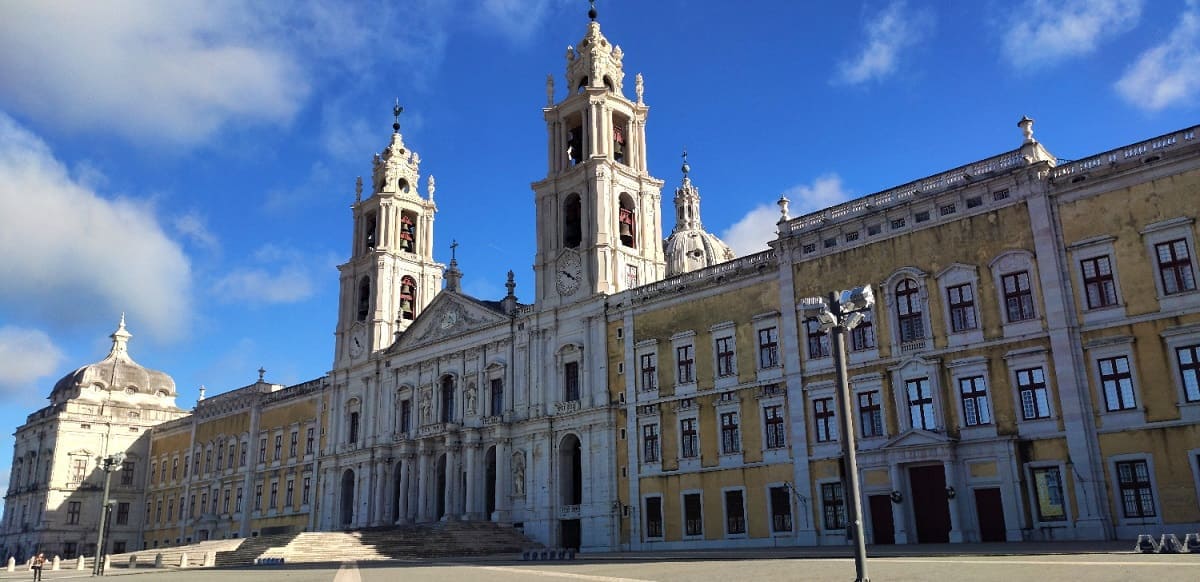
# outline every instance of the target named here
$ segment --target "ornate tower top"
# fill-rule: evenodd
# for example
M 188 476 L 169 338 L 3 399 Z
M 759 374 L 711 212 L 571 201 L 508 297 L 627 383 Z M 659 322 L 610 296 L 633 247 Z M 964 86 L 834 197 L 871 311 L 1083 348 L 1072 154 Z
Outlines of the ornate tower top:
M 373 172 L 373 189 L 377 194 L 406 196 L 413 198 L 421 198 L 417 192 L 420 162 L 419 154 L 406 148 L 400 130 L 399 118 L 404 109 L 397 100 L 393 108 L 393 133 L 389 145 L 379 154 L 375 156 Z
M 600 26 L 596 19 L 597 14 L 593 2 L 589 14 L 590 20 L 587 32 L 582 40 L 575 47 L 569 46 L 566 53 L 568 89 L 575 91 L 585 88 L 606 88 L 619 94 L 623 87 L 623 51 L 619 46 L 611 45 L 606 37 L 601 33 Z

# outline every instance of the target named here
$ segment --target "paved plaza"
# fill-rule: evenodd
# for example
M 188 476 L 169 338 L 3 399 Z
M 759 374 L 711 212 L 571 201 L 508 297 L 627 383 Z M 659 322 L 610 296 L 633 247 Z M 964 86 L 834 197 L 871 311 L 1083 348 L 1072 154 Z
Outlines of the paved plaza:
M 425 560 L 331 564 L 315 564 L 208 569 L 166 570 L 113 568 L 110 576 L 137 576 L 137 582 L 206 582 L 217 580 L 232 582 L 465 582 L 496 581 L 501 582 L 571 580 L 582 582 L 721 582 L 769 580 L 854 580 L 854 563 L 848 548 L 789 548 L 784 549 L 595 554 L 564 562 L 526 562 L 503 558 L 429 561 Z M 1083 544 L 1070 544 L 1047 549 L 1030 545 L 951 545 L 875 549 L 869 565 L 872 581 L 965 581 L 1012 582 L 1021 580 L 1108 581 L 1200 581 L 1200 554 L 1146 555 L 1131 553 L 1122 545 L 1108 543 L 1088 548 Z M 88 578 L 89 573 L 67 570 L 44 573 L 46 581 Z M 28 570 L 11 573 L 0 571 L 0 580 L 32 580 Z

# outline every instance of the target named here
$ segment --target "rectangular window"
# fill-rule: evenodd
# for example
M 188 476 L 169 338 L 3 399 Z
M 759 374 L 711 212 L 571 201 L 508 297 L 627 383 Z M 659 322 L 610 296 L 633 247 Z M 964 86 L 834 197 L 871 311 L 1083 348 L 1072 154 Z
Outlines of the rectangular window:
M 746 534 L 746 524 L 743 492 L 739 490 L 725 491 L 726 528 L 727 534 Z
M 1169 295 L 1197 289 L 1190 259 L 1190 253 L 1185 239 L 1178 239 L 1154 245 L 1164 294 Z
M 171 477 L 172 481 L 176 480 L 178 476 L 179 459 L 175 457 L 172 461 Z
M 772 368 L 779 365 L 778 358 L 778 339 L 777 330 L 774 326 L 758 330 L 759 358 L 759 367 L 762 369 Z
M 734 454 L 740 452 L 740 436 L 737 412 L 720 413 L 722 444 L 722 452 L 725 454 Z
M 412 428 L 411 421 L 411 408 L 412 410 L 411 400 L 405 399 L 400 402 L 399 423 L 399 432 L 406 435 L 410 433 Z M 312 447 L 312 428 L 309 429 L 309 442 L 307 450 L 311 453 Z
M 211 472 L 212 468 L 212 462 L 213 452 L 211 448 L 205 451 L 204 470 L 206 474 Z
M 920 211 L 915 214 L 915 221 L 919 223 L 927 221 L 930 219 L 930 215 L 929 211 Z
M 240 445 L 239 454 L 239 466 L 245 467 L 247 463 L 248 449 L 248 443 L 243 441 Z
M 810 254 L 816 251 L 816 243 L 807 243 L 803 245 L 802 250 L 804 254 Z
M 906 389 L 911 425 L 913 429 L 935 430 L 937 425 L 934 413 L 933 399 L 929 381 L 927 378 L 906 381 Z
M 176 515 L 175 510 L 175 503 L 174 499 L 168 499 L 168 505 L 166 517 L 168 522 Z
M 315 429 L 311 427 L 306 429 L 306 435 L 305 454 L 310 455 L 315 453 L 314 444 L 315 446 Z M 406 424 L 409 420 L 409 414 L 405 407 L 410 403 L 407 400 L 402 403 L 402 422 Z
M 776 487 L 771 487 L 769 491 L 770 505 L 773 532 L 788 532 L 792 531 L 792 516 L 789 489 L 785 486 L 780 486 Z
M 1009 197 L 1009 190 L 1006 188 L 993 192 L 993 200 L 998 201 L 1006 199 Z
M 182 477 L 187 478 L 190 464 L 190 455 L 185 455 L 183 463 L 183 470 Z
M 1040 467 L 1033 470 L 1033 486 L 1037 493 L 1038 521 L 1067 521 L 1067 505 L 1064 501 L 1062 489 L 1062 476 L 1057 467 Z
M 76 558 L 77 554 L 77 549 L 78 547 L 77 542 L 64 542 L 63 559 L 72 559 Z
M 945 216 L 956 213 L 956 207 L 953 203 L 948 205 L 944 205 L 939 208 L 939 212 L 941 216 Z
M 189 499 L 189 516 L 193 517 L 196 516 L 196 495 L 192 494 Z
M 830 357 L 830 347 L 829 338 L 827 332 L 821 329 L 820 323 L 813 317 L 804 321 L 806 333 L 807 354 L 810 359 L 816 359 Z
M 726 377 L 735 374 L 735 367 L 734 338 L 731 336 L 716 338 L 717 364 L 717 372 L 719 377 Z
M 1140 460 L 1119 462 L 1115 464 L 1122 503 L 1124 518 L 1144 518 L 1156 516 L 1152 487 L 1147 462 Z
M 163 519 L 162 518 L 163 516 L 162 511 L 163 509 L 162 500 L 161 498 L 156 501 L 155 506 L 155 517 L 154 521 L 157 523 L 162 523 Z
M 701 497 L 698 493 L 684 494 L 685 536 L 698 536 L 703 535 L 703 527 Z
M 185 498 L 181 495 L 179 499 L 178 514 L 178 519 L 183 520 L 185 516 L 186 505 L 185 504 Z
M 850 347 L 851 351 L 859 351 L 876 348 L 872 321 L 868 312 L 863 312 L 866 316 L 859 324 L 850 331 Z
M 814 418 L 814 422 L 817 442 L 829 442 L 837 438 L 837 429 L 835 425 L 835 415 L 834 411 L 833 398 L 818 398 L 813 400 Z
M 626 270 L 626 287 L 630 289 L 639 286 L 639 273 L 637 265 L 627 265 Z
M 81 502 L 77 501 L 68 501 L 67 523 L 73 525 L 79 523 L 81 511 Z
M 122 463 L 121 469 L 120 484 L 123 485 L 132 485 L 134 482 L 134 476 L 136 464 L 135 461 L 127 460 Z M 164 460 L 163 466 L 165 470 L 166 465 Z M 172 472 L 172 478 L 174 478 L 174 469 Z
M 349 416 L 349 421 L 348 442 L 354 444 L 358 443 L 360 415 L 359 411 L 352 411 Z M 443 422 L 448 422 L 452 413 L 452 391 L 448 399 L 444 390 L 443 395 L 443 403 L 442 418 Z
M 309 504 L 309 500 L 311 488 L 311 477 L 304 477 L 302 481 L 302 496 L 301 503 L 305 505 Z
M 842 486 L 840 482 L 821 484 L 822 503 L 823 507 L 824 526 L 826 530 L 846 529 L 846 512 Z
M 676 348 L 677 371 L 678 383 L 683 384 L 691 383 L 695 382 L 694 367 L 694 346 L 690 345 L 680 346 Z
M 649 497 L 645 499 L 646 515 L 646 538 L 659 538 L 663 537 L 663 518 L 661 497 Z
M 263 488 L 261 483 L 255 485 L 255 490 L 254 511 L 261 511 L 261 505 Z
M 848 243 L 850 242 L 857 241 L 860 237 L 860 231 L 851 231 L 845 233 L 845 239 Z
M 86 458 L 74 458 L 72 462 L 71 481 L 75 483 L 82 483 L 86 476 L 88 461 Z
M 270 489 L 270 495 L 268 509 L 275 509 L 278 505 L 278 481 L 272 481 Z
M 224 464 L 224 451 L 223 447 L 219 446 L 216 450 L 217 455 L 216 460 L 216 471 L 222 471 Z M 163 468 L 165 472 L 166 465 L 164 461 Z
M 1081 266 L 1088 310 L 1117 305 L 1117 300 L 1114 277 L 1112 271 L 1109 257 L 1106 255 L 1087 259 L 1081 261 Z
M 657 390 L 657 379 L 656 354 L 650 353 L 648 354 L 643 354 L 639 357 L 640 363 L 640 369 L 641 389 L 645 391 Z
M 258 460 L 259 464 L 267 462 L 266 461 L 267 439 L 263 437 L 260 441 L 259 454 Z
M 231 504 L 231 498 L 232 491 L 229 489 L 225 489 L 223 492 L 223 497 L 222 512 L 226 514 L 230 514 Z
M 958 379 L 965 425 L 970 426 L 984 425 L 992 423 L 985 382 L 982 376 L 971 377 Z
M 906 224 L 905 218 L 899 218 L 890 220 L 890 225 L 893 230 L 904 228 Z
M 299 434 L 298 430 L 293 430 L 290 435 L 289 450 L 289 458 L 296 458 L 298 451 L 298 444 Z
M 289 479 L 286 481 L 285 494 L 285 507 L 288 508 L 292 507 L 294 504 L 294 479 Z
M 1128 358 L 1124 356 L 1117 357 L 1100 359 L 1098 360 L 1100 379 L 1106 405 L 1107 411 L 1130 410 L 1136 407 L 1131 373 Z
M 1177 348 L 1176 353 L 1181 380 L 1184 390 L 1186 402 L 1195 402 L 1200 401 L 1200 345 L 1194 345 Z
M 208 492 L 203 492 L 200 496 L 200 503 L 199 508 L 202 513 L 207 510 L 208 504 Z
M 972 284 L 963 284 L 947 288 L 948 302 L 950 311 L 951 327 L 953 332 L 959 332 L 976 329 L 978 325 L 974 302 Z
M 129 525 L 129 517 L 131 505 L 129 502 L 120 502 L 117 504 L 116 521 L 116 525 Z M 173 511 L 168 512 L 168 520 L 170 515 Z
M 698 436 L 695 418 L 686 418 L 680 420 L 681 446 L 681 458 L 697 458 L 699 450 L 698 441 Z
M 872 236 L 880 234 L 882 229 L 882 224 L 873 224 L 867 226 L 867 232 L 868 236 Z
M 882 414 L 880 400 L 880 394 L 877 390 L 876 391 L 864 392 L 858 394 L 858 402 L 860 418 L 860 426 L 863 438 L 879 437 L 884 435 L 883 428 Z
M 643 462 L 650 463 L 654 463 L 659 462 L 660 458 L 659 453 L 659 445 L 658 424 L 648 424 L 643 426 Z
M 969 209 L 978 207 L 982 205 L 982 197 L 973 197 L 966 200 L 966 207 Z
M 277 434 L 274 438 L 274 453 L 273 460 L 277 461 L 281 459 L 282 453 L 282 434 Z
M 580 399 L 579 372 L 579 362 L 569 362 L 564 365 L 564 401 L 576 401 Z
M 211 506 L 210 513 L 216 514 L 218 509 L 219 503 L 220 491 L 216 489 L 212 490 Z
M 772 405 L 763 407 L 766 438 L 766 449 L 777 449 L 784 448 L 787 443 L 785 425 L 781 405 Z
M 1050 417 L 1047 387 L 1046 387 L 1044 370 L 1040 367 L 1036 368 L 1018 370 L 1016 373 L 1019 393 L 1022 406 L 1022 415 L 1024 420 L 1042 419 Z
M 237 487 L 235 495 L 235 503 L 234 508 L 235 512 L 241 512 L 242 508 L 244 493 L 243 487 Z
M 836 237 L 832 238 L 824 239 L 823 244 L 824 248 L 831 248 L 837 246 L 837 241 Z
M 1033 319 L 1035 316 L 1032 293 L 1028 271 L 1023 271 L 1016 273 L 1002 275 L 1002 283 L 1007 319 L 1009 323 Z
M 490 380 L 490 412 L 492 416 L 502 416 L 504 407 L 504 386 L 503 379 L 499 378 L 494 378 Z
M 898 323 L 899 334 L 901 342 L 907 342 L 925 339 L 923 321 L 923 314 L 919 297 L 920 289 L 917 283 L 911 279 L 905 279 L 896 285 L 896 312 Z
M 149 474 L 149 477 L 152 485 L 155 481 L 155 477 L 157 472 L 157 462 L 152 462 Z

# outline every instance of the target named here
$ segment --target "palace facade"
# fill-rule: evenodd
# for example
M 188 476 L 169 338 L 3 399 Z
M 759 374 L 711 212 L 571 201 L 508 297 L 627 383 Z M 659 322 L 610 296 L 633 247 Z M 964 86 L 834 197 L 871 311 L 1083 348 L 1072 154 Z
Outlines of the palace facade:
M 127 450 L 133 482 L 121 484 L 130 530 L 113 530 L 125 547 L 162 547 L 204 540 L 303 531 L 390 527 L 443 520 L 488 520 L 509 524 L 543 544 L 591 550 L 845 544 L 846 516 L 830 338 L 796 309 L 803 299 L 870 283 L 878 302 L 846 339 L 867 531 L 873 544 L 1130 538 L 1136 533 L 1200 531 L 1200 305 L 1195 248 L 1200 150 L 1194 127 L 1062 165 L 1034 136 L 1032 119 L 1021 119 L 1013 150 L 805 216 L 791 217 L 783 199 L 777 234 L 767 251 L 739 258 L 701 225 L 699 192 L 686 163 L 673 199 L 674 231 L 663 238 L 661 181 L 650 174 L 646 160 L 647 114 L 641 74 L 628 99 L 622 53 L 591 21 L 583 38 L 567 52 L 566 91 L 547 78 L 547 175 L 532 184 L 536 213 L 533 301 L 521 304 L 510 272 L 506 297 L 488 301 L 464 294 L 456 258 L 447 267 L 433 260 L 436 182 L 420 175 L 420 156 L 405 144 L 398 122 L 352 204 L 351 254 L 340 268 L 340 294 L 332 370 L 295 387 L 258 382 L 200 401 L 190 415 L 173 408 L 173 381 L 64 393 L 19 429 L 0 543 L 8 554 L 86 552 L 100 500 L 77 497 L 94 489 L 96 456 Z M 87 442 L 84 413 L 105 415 L 106 441 Z M 141 399 L 141 418 L 107 414 L 127 394 Z M 46 445 L 52 425 L 70 428 L 70 444 Z M 73 454 L 91 464 L 71 479 Z

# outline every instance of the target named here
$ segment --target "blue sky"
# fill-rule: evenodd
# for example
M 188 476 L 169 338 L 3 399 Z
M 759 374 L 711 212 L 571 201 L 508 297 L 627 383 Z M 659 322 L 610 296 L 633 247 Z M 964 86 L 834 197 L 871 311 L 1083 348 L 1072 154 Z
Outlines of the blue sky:
M 270 381 L 289 384 L 320 376 L 331 367 L 337 295 L 336 265 L 348 256 L 355 176 L 369 174 L 371 156 L 389 141 L 392 100 L 401 99 L 404 138 L 437 180 L 436 257 L 446 263 L 455 238 L 466 291 L 486 299 L 503 296 L 505 270 L 516 271 L 518 297 L 531 301 L 534 218 L 530 183 L 545 177 L 544 80 L 549 72 L 562 84 L 565 48 L 585 33 L 587 4 L 581 0 L 408 0 L 348 3 L 307 0 L 251 4 L 211 0 L 75 2 L 0 0 L 0 296 L 0 426 L 0 479 L 7 479 L 12 430 L 44 403 L 56 378 L 104 356 L 121 311 L 126 312 L 136 361 L 174 375 L 181 407 L 191 407 L 202 383 L 211 395 L 252 382 L 263 365 Z M 644 73 L 650 172 L 666 181 L 665 204 L 679 181 L 679 153 L 686 145 L 706 224 L 742 255 L 764 247 L 778 215 L 774 202 L 786 192 L 795 215 L 1016 148 L 1022 137 L 1015 124 L 1023 114 L 1036 118 L 1035 137 L 1060 158 L 1073 159 L 1193 125 L 1200 95 L 1200 3 L 1196 0 L 1114 0 L 818 3 L 783 1 L 600 0 L 600 21 L 606 37 L 623 48 L 630 92 L 633 73 Z

